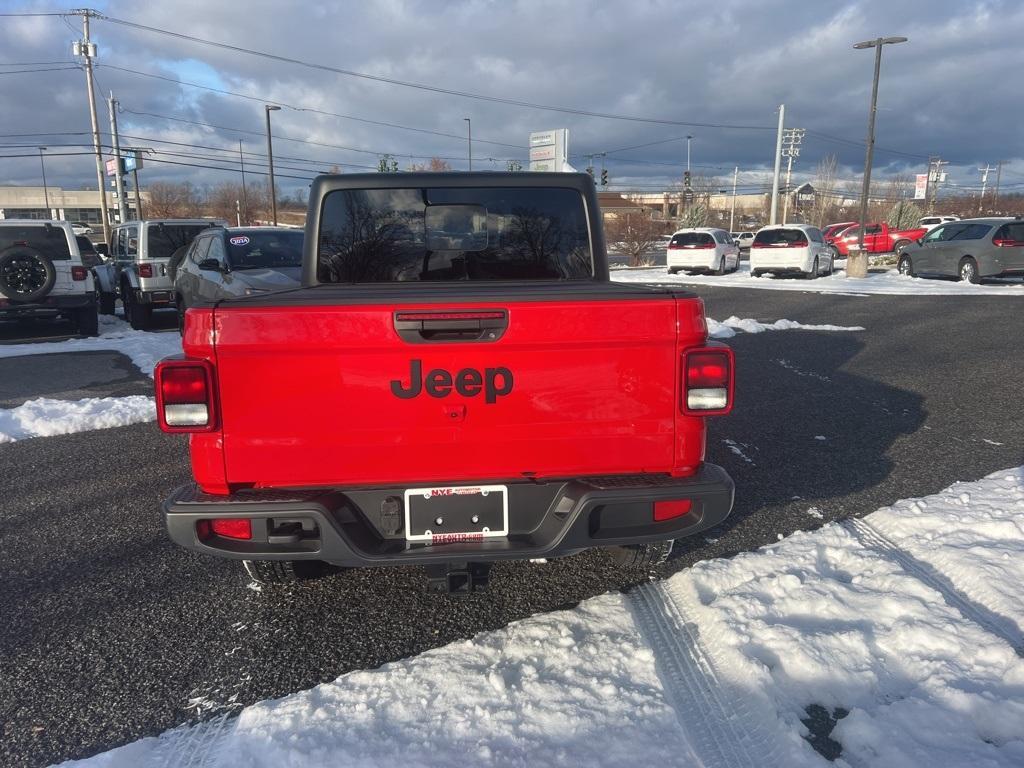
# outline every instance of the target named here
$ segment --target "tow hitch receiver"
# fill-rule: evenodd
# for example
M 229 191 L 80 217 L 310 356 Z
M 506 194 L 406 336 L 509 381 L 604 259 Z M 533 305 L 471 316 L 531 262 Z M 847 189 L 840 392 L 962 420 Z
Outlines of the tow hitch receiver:
M 473 592 L 486 589 L 492 564 L 486 563 L 449 563 L 427 565 L 428 591 L 456 595 L 467 595 Z

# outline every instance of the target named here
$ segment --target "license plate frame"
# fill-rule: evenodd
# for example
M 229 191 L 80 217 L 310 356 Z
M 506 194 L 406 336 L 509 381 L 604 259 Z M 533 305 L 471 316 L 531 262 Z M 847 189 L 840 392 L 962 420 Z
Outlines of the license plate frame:
M 406 489 L 404 494 L 405 537 L 408 542 L 434 544 L 471 542 L 508 537 L 508 487 L 504 485 L 476 485 L 472 486 L 440 486 Z M 444 519 L 447 514 L 448 518 L 439 528 L 431 523 L 435 515 Z M 480 518 L 478 525 L 470 522 L 475 509 Z M 496 527 L 499 520 L 500 528 Z

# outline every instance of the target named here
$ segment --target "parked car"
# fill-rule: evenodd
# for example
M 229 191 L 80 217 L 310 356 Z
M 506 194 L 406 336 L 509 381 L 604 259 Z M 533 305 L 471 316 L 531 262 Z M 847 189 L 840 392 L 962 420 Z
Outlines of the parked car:
M 869 223 L 864 230 L 864 248 L 867 253 L 873 254 L 896 253 L 925 234 L 927 230 L 919 227 L 910 229 L 898 230 L 890 227 L 886 222 L 880 223 Z M 851 248 L 855 248 L 859 243 L 861 226 L 856 223 L 833 237 L 832 245 L 839 256 L 843 258 L 847 257 Z
M 920 228 L 930 230 L 942 224 L 960 220 L 959 216 L 951 215 L 944 215 L 940 216 L 927 216 L 920 219 L 917 225 Z
M 929 231 L 916 242 L 904 248 L 900 255 L 897 267 L 901 274 L 912 276 L 928 276 L 957 277 L 961 280 L 977 284 L 982 278 L 1024 275 L 1024 219 L 999 217 L 958 220 L 940 225 Z
M 750 253 L 751 276 L 757 277 L 764 273 L 785 274 L 799 274 L 812 280 L 822 274 L 832 274 L 834 267 L 833 255 L 823 238 L 821 231 L 812 226 L 799 224 L 771 225 L 758 230 L 754 238 Z
M 735 244 L 739 247 L 741 251 L 749 250 L 754 238 L 754 232 L 733 232 L 731 235 Z
M 730 233 L 724 230 L 715 228 L 689 228 L 676 231 L 667 245 L 666 260 L 669 274 L 675 274 L 681 270 L 706 272 L 721 275 L 728 271 L 735 271 L 739 264 L 739 247 L 734 242 Z
M 735 487 L 724 470 L 704 460 L 707 419 L 732 410 L 735 364 L 730 348 L 708 339 L 702 300 L 693 294 L 664 286 L 611 283 L 595 186 L 589 174 L 539 173 L 366 173 L 319 176 L 311 187 L 301 289 L 257 294 L 188 309 L 183 355 L 160 361 L 155 374 L 159 425 L 167 432 L 188 433 L 194 481 L 177 488 L 163 504 L 163 518 L 172 541 L 197 553 L 240 560 L 251 577 L 265 581 L 288 581 L 316 571 L 325 561 L 340 566 L 423 565 L 438 590 L 463 592 L 484 585 L 493 561 L 560 556 L 599 546 L 623 567 L 649 567 L 666 559 L 675 539 L 699 534 L 728 517 Z
M 235 298 L 300 286 L 304 231 L 280 227 L 230 228 L 215 227 L 200 233 L 186 249 L 179 263 L 172 268 L 176 304 L 179 318 L 179 330 L 184 331 L 185 312 L 188 307 L 213 303 L 221 299 Z
M 83 259 L 71 224 L 65 221 L 0 219 L 0 321 L 27 318 L 67 318 L 74 322 L 80 334 L 95 337 L 98 333 L 98 320 L 94 279 Z
M 89 225 L 81 222 L 73 222 L 71 225 L 75 235 L 88 235 L 94 233 L 94 229 Z
M 226 222 L 218 220 L 192 219 L 169 219 L 128 222 L 112 229 L 109 259 L 94 270 L 99 283 L 101 314 L 114 314 L 116 298 L 120 298 L 124 306 L 125 316 L 133 328 L 146 331 L 151 326 L 153 309 L 173 307 L 173 285 L 167 270 L 170 257 L 181 246 L 188 245 L 199 232 L 211 226 L 226 226 Z

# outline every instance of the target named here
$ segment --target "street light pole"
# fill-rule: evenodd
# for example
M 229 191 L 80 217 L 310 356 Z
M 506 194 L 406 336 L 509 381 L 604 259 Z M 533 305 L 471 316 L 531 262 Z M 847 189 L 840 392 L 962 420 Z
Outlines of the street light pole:
M 467 122 L 468 138 L 468 151 L 469 171 L 472 171 L 473 164 L 472 161 L 472 141 L 471 118 L 466 117 L 463 121 Z
M 271 200 L 272 218 L 272 222 L 274 226 L 278 225 L 276 195 L 273 164 L 270 112 L 282 109 L 278 106 L 272 105 L 265 105 L 266 124 L 269 170 L 269 189 Z
M 48 149 L 47 147 L 41 146 L 38 147 L 41 166 L 42 178 L 44 190 L 44 195 L 45 205 L 48 213 L 47 218 L 53 218 L 48 199 L 48 190 L 45 173 L 45 166 L 43 156 L 43 151 Z
M 869 116 L 866 153 L 859 222 L 858 247 L 856 253 L 849 256 L 846 271 L 848 277 L 867 277 L 867 256 L 864 250 L 864 242 L 873 155 L 873 149 L 875 138 L 875 127 L 882 47 L 886 44 L 896 44 L 908 41 L 906 37 L 880 37 L 874 40 L 860 42 L 854 45 L 854 49 L 876 48 L 876 52 L 871 101 Z

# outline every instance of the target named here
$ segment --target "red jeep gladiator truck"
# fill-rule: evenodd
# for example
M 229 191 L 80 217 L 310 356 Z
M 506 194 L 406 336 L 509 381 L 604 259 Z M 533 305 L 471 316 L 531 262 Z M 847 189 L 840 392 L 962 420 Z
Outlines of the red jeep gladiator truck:
M 897 230 L 882 222 L 867 225 L 864 236 L 864 248 L 867 253 L 875 254 L 894 253 L 900 252 L 904 247 L 917 240 L 927 233 L 927 228 L 919 227 L 903 230 Z M 831 243 L 840 257 L 844 258 L 848 257 L 850 249 L 857 247 L 859 240 L 860 226 L 853 225 L 834 235 Z
M 735 361 L 729 347 L 709 341 L 701 298 L 673 287 L 610 283 L 600 212 L 593 182 L 585 173 L 406 173 L 321 176 L 311 186 L 301 288 L 229 300 L 187 310 L 182 355 L 166 359 L 155 370 L 159 427 L 189 436 L 193 483 L 172 492 L 163 509 L 172 541 L 197 552 L 241 560 L 257 581 L 292 580 L 332 566 L 424 565 L 436 590 L 467 591 L 482 586 L 494 560 L 557 557 L 600 546 L 625 566 L 647 566 L 665 560 L 674 540 L 722 523 L 732 509 L 734 487 L 726 471 L 705 461 L 705 419 L 731 411 Z

